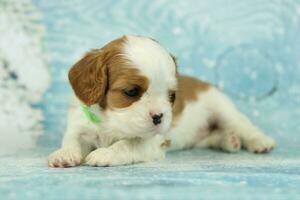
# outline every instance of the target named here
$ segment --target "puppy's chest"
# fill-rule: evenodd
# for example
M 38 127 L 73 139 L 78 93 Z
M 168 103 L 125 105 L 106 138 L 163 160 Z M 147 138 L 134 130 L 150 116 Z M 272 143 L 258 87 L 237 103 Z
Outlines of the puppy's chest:
M 112 132 L 103 131 L 106 130 L 102 127 L 93 127 L 93 129 L 91 129 L 85 132 L 80 135 L 82 140 L 86 143 L 90 145 L 95 148 L 106 147 L 110 146 L 112 144 L 117 141 L 117 139 L 116 135 Z

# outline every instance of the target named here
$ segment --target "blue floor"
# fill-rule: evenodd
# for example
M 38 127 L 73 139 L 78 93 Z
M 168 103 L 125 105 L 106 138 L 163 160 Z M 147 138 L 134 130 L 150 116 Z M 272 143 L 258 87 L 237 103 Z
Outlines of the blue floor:
M 62 169 L 52 169 L 47 167 L 45 158 L 52 149 L 41 149 L 25 152 L 21 155 L 9 157 L 0 160 L 0 193 L 1 199 L 121 199 L 290 199 L 300 199 L 299 185 L 300 181 L 300 168 L 299 147 L 295 155 L 295 149 L 287 150 L 283 148 L 279 148 L 270 154 L 255 155 L 244 152 L 237 154 L 229 154 L 206 150 L 193 149 L 195 150 L 168 153 L 167 160 L 150 163 L 119 167 L 106 167 L 102 168 L 92 167 L 82 167 Z
M 129 1 L 93 0 L 89 1 L 79 0 L 70 1 L 50 0 L 34 0 L 34 4 L 40 10 L 43 17 L 42 24 L 46 27 L 45 50 L 48 56 L 49 67 L 52 77 L 52 85 L 39 106 L 43 110 L 45 117 L 44 123 L 45 132 L 39 141 L 40 148 L 15 155 L 0 158 L 0 199 L 113 199 L 117 197 L 121 199 L 266 199 L 300 199 L 300 0 L 294 0 L 225 0 L 184 0 L 172 1 L 164 0 L 151 2 L 144 0 L 133 3 Z M 79 59 L 88 49 L 100 47 L 109 41 L 124 34 L 135 34 L 153 37 L 178 57 L 180 72 L 192 75 L 211 82 L 223 89 L 249 118 L 277 141 L 278 145 L 271 154 L 255 155 L 244 152 L 236 154 L 228 154 L 207 150 L 194 150 L 170 153 L 164 161 L 120 167 L 104 168 L 81 167 L 66 169 L 49 169 L 46 164 L 47 155 L 59 145 L 65 127 L 67 106 L 71 96 L 71 90 L 68 84 L 67 75 L 69 67 Z

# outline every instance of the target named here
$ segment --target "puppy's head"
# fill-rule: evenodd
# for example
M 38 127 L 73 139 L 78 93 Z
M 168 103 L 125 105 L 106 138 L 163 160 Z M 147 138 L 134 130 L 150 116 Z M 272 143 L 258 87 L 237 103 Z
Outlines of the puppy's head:
M 81 101 L 87 105 L 98 104 L 102 111 L 105 125 L 124 135 L 124 137 L 146 137 L 167 131 L 171 125 L 172 117 L 172 107 L 175 100 L 177 84 L 176 75 L 176 65 L 175 61 L 169 53 L 156 42 L 148 38 L 136 36 L 124 36 L 111 42 L 102 48 L 90 51 L 79 61 L 72 67 L 69 73 L 69 80 L 76 95 Z

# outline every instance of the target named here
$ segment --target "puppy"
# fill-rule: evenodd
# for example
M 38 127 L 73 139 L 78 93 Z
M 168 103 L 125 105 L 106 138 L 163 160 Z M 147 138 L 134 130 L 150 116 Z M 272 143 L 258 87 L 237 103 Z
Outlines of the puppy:
M 115 166 L 155 160 L 164 158 L 166 150 L 175 150 L 196 147 L 204 147 L 220 149 L 227 152 L 238 152 L 242 147 L 251 152 L 258 153 L 267 153 L 274 147 L 275 143 L 273 139 L 265 135 L 257 128 L 241 113 L 235 107 L 227 97 L 214 86 L 191 77 L 178 74 L 175 59 L 157 42 L 148 38 L 137 36 L 124 36 L 109 43 L 102 48 L 90 51 L 72 67 L 69 73 L 69 79 L 76 97 L 70 108 L 67 127 L 63 140 L 61 148 L 50 155 L 48 161 L 49 167 L 72 167 L 84 163 L 90 166 Z

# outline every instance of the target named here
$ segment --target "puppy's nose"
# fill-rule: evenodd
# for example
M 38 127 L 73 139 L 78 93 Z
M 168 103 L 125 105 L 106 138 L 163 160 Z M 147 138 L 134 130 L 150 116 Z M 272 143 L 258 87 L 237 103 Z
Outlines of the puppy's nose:
M 151 115 L 152 119 L 154 125 L 157 125 L 161 123 L 161 120 L 163 116 L 163 113 L 158 113 L 160 114 L 155 114 Z

